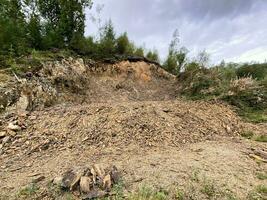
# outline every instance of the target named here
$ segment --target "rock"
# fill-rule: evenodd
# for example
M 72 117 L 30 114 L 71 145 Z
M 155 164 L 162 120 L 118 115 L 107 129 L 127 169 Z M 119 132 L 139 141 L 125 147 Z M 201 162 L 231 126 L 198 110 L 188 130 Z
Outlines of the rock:
M 111 175 L 109 174 L 105 176 L 103 180 L 103 187 L 106 191 L 110 191 L 111 189 L 112 182 L 111 179 Z
M 7 127 L 9 130 L 16 131 L 20 131 L 21 129 L 21 127 L 12 123 L 9 123 Z
M 36 120 L 37 118 L 37 116 L 31 116 L 30 115 L 29 120 Z
M 3 131 L 1 132 L 0 133 L 0 139 L 5 137 L 7 133 Z
M 40 176 L 32 180 L 32 183 L 37 183 L 43 181 L 45 178 L 45 176 Z
M 76 188 L 79 184 L 80 178 L 88 172 L 90 170 L 87 168 L 78 168 L 70 170 L 63 174 L 62 187 L 68 189 L 72 191 L 76 189 Z
M 92 182 L 91 178 L 84 176 L 82 176 L 80 180 L 80 189 L 82 193 L 89 193 L 90 191 L 91 186 Z
M 3 147 L 3 144 L 0 144 L 0 151 Z
M 90 191 L 90 192 L 81 198 L 84 200 L 88 200 L 92 199 L 101 198 L 105 197 L 108 193 L 100 190 L 94 190 Z
M 104 177 L 105 173 L 105 172 L 101 165 L 95 164 L 94 166 L 93 164 L 93 168 L 95 171 L 97 176 L 101 177 L 102 179 Z
M 53 184 L 60 186 L 61 186 L 63 181 L 63 177 L 61 176 L 54 178 L 52 182 L 53 182 Z
M 9 142 L 10 140 L 10 136 L 5 136 L 7 137 L 3 138 L 2 143 L 3 145 Z
M 120 178 L 120 174 L 116 166 L 113 166 L 110 173 L 111 177 L 111 180 L 113 184 L 117 184 L 119 182 Z
M 17 110 L 19 111 L 23 111 L 27 110 L 29 103 L 28 96 L 24 95 L 22 95 L 19 99 L 16 105 Z

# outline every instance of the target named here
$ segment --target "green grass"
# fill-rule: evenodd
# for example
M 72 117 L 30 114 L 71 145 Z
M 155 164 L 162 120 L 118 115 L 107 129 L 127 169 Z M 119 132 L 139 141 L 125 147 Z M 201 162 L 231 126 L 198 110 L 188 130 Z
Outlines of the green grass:
M 259 142 L 267 142 L 267 135 L 256 135 L 254 132 L 250 131 L 243 131 L 241 134 L 241 136 L 247 139 L 249 139 Z
M 267 135 L 257 135 L 259 136 L 255 136 L 254 139 L 255 141 L 260 142 L 265 142 L 266 144 L 267 140 Z
M 241 133 L 241 136 L 245 138 L 250 139 L 254 136 L 254 133 L 251 131 L 245 131 Z
M 27 198 L 34 195 L 38 192 L 39 188 L 36 184 L 33 183 L 29 185 L 19 191 L 17 195 L 18 198 Z
M 178 200 L 185 200 L 186 197 L 185 196 L 184 192 L 182 190 L 178 189 L 177 190 L 175 195 L 175 199 Z
M 267 178 L 267 173 L 265 172 L 258 172 L 260 173 L 256 173 L 258 174 L 256 175 L 258 179 L 262 180 L 266 180 Z
M 214 183 L 214 182 L 207 180 L 205 180 L 201 189 L 201 192 L 207 196 L 209 198 L 207 199 L 212 199 L 218 192 Z
M 157 191 L 152 188 L 147 186 L 142 186 L 137 192 L 130 195 L 129 198 L 126 199 L 131 200 L 167 200 L 168 198 L 168 193 L 167 195 L 165 191 Z
M 193 171 L 190 177 L 191 181 L 197 182 L 201 181 L 200 180 L 199 176 L 200 172 L 197 168 L 197 170 L 193 170 Z
M 258 185 L 257 187 L 248 194 L 247 199 L 252 200 L 266 200 L 267 194 L 267 186 L 265 185 Z
M 238 112 L 238 113 L 245 121 L 255 123 L 262 123 L 267 122 L 267 109 L 263 110 L 259 110 L 247 109 L 243 110 L 245 109 L 240 109 Z

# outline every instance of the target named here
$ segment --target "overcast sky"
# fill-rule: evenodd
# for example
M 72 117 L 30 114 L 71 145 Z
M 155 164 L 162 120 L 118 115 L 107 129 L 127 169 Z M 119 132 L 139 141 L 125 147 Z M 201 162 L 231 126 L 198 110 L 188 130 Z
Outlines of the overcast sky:
M 157 48 L 162 59 L 167 55 L 169 42 L 175 29 L 179 30 L 182 46 L 186 46 L 190 51 L 191 58 L 200 51 L 205 49 L 211 56 L 212 63 L 220 62 L 221 60 L 239 62 L 257 61 L 262 62 L 267 60 L 267 0 L 95 0 L 93 9 L 87 12 L 86 35 L 92 35 L 96 33 L 97 27 L 90 19 L 90 12 L 96 16 L 95 11 L 98 5 L 105 4 L 100 15 L 103 23 L 109 19 L 111 19 L 115 27 L 117 34 L 127 31 L 129 36 L 136 44 L 141 45 L 149 49 Z

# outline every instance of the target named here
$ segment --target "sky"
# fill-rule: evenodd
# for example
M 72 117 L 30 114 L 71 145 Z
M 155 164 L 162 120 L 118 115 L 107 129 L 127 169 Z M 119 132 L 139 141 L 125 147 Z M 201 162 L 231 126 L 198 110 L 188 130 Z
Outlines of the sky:
M 96 35 L 98 28 L 108 20 L 111 19 L 118 35 L 126 31 L 130 39 L 140 46 L 143 46 L 148 49 L 157 49 L 162 60 L 167 56 L 168 51 L 168 47 L 175 29 L 179 29 L 180 41 L 180 45 L 185 47 L 190 51 L 189 55 L 192 59 L 197 55 L 199 51 L 205 50 L 209 53 L 212 63 L 218 63 L 224 60 L 227 62 L 249 62 L 253 61 L 260 62 L 267 60 L 267 0 L 95 0 L 92 10 L 86 10 L 86 35 Z M 92 15 L 96 18 L 100 18 L 102 22 L 92 21 Z M 101 10 L 100 15 L 96 10 Z

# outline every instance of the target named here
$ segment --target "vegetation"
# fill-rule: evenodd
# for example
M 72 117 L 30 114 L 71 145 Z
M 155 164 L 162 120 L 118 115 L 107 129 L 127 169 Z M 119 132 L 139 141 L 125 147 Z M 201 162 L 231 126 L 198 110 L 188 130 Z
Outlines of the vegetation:
M 251 65 L 246 64 L 242 65 L 235 65 L 231 63 L 227 64 L 224 63 L 218 66 L 208 68 L 201 64 L 201 60 L 205 62 L 207 59 L 202 55 L 199 61 L 193 61 L 185 64 L 185 69 L 178 76 L 181 86 L 181 94 L 191 99 L 219 99 L 227 102 L 232 105 L 236 106 L 239 114 L 249 121 L 256 122 L 267 122 L 267 95 L 266 78 L 261 77 L 267 77 L 266 64 L 257 64 L 252 77 L 252 75 L 244 72 L 250 71 Z

